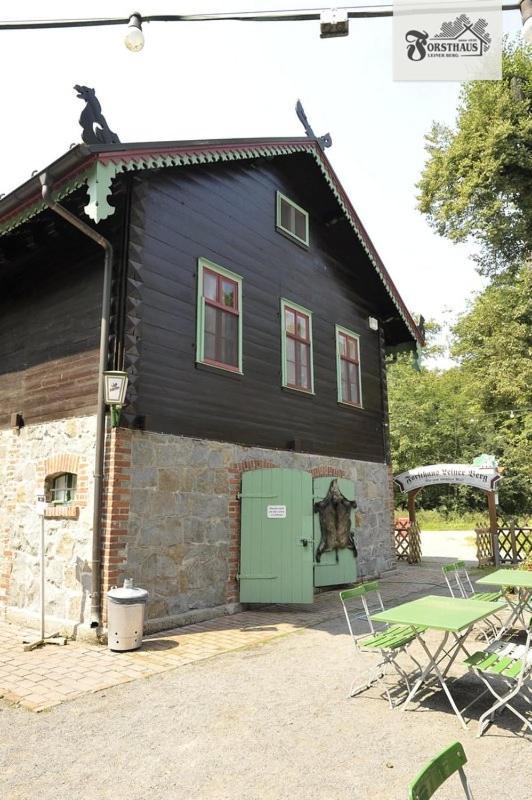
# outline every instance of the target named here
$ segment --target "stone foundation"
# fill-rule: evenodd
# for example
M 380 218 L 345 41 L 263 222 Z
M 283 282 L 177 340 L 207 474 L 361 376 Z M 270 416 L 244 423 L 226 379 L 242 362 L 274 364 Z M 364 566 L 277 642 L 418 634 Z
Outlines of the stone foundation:
M 188 619 L 193 611 L 211 608 L 233 610 L 237 608 L 238 594 L 237 572 L 240 534 L 238 494 L 241 471 L 266 467 L 298 468 L 319 475 L 341 475 L 355 481 L 359 507 L 357 537 L 360 576 L 375 576 L 395 566 L 392 534 L 392 501 L 388 465 L 290 452 L 269 450 L 161 434 L 133 431 L 131 435 L 130 506 L 126 541 L 122 549 L 122 564 L 117 565 L 118 581 L 127 575 L 151 594 L 146 613 L 151 629 L 165 627 L 164 620 Z
M 239 610 L 237 572 L 240 548 L 240 504 L 237 498 L 242 471 L 270 467 L 297 468 L 318 476 L 339 475 L 355 481 L 357 501 L 357 538 L 360 577 L 375 576 L 395 566 L 392 497 L 388 465 L 236 445 L 118 428 L 107 433 L 102 516 L 102 596 L 113 585 L 120 585 L 126 576 L 148 591 L 147 629 L 152 631 Z M 95 417 L 83 417 L 29 426 L 19 432 L 0 430 L 0 600 L 6 615 L 23 622 L 39 619 L 39 550 L 40 520 L 35 511 L 35 495 L 42 493 L 46 476 L 70 470 L 78 475 L 78 493 L 72 507 L 50 509 L 46 521 L 46 612 L 50 627 L 58 625 L 70 632 L 89 622 L 90 575 Z
M 0 604 L 6 617 L 25 623 L 38 622 L 40 610 L 40 519 L 35 510 L 36 496 L 44 493 L 45 478 L 61 472 L 74 472 L 77 476 L 76 498 L 72 505 L 49 507 L 45 521 L 46 613 L 51 625 L 70 628 L 85 621 L 90 608 L 90 572 L 94 449 L 96 420 L 91 416 L 61 420 L 23 427 L 19 430 L 0 430 Z

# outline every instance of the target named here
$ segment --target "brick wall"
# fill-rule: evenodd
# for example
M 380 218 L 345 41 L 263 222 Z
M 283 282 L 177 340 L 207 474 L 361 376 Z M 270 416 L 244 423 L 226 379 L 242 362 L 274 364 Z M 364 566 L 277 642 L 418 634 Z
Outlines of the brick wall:
M 128 524 L 130 505 L 131 450 L 131 430 L 123 428 L 114 428 L 108 432 L 106 440 L 104 476 L 102 495 L 101 540 L 101 588 L 103 621 L 107 619 L 106 593 L 110 587 L 122 584 L 127 571 Z

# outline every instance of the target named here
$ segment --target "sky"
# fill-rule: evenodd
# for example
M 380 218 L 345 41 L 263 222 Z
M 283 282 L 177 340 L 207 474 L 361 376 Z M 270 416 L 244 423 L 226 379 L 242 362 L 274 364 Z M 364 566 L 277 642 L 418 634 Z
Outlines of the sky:
M 7 193 L 66 151 L 71 144 L 82 140 L 78 121 L 83 105 L 71 87 L 78 83 L 94 87 L 107 120 L 122 142 L 302 135 L 302 129 L 293 108 L 300 97 L 316 134 L 331 133 L 334 145 L 326 152 L 409 309 L 429 319 L 450 320 L 466 308 L 467 300 L 484 285 L 471 263 L 471 246 L 452 244 L 434 233 L 416 207 L 416 186 L 425 160 L 424 137 L 434 120 L 453 125 L 461 84 L 449 82 L 393 82 L 392 77 L 392 20 L 351 20 L 349 37 L 320 40 L 318 22 L 281 23 L 219 22 L 144 24 L 145 48 L 139 53 L 130 53 L 123 44 L 123 27 L 30 31 L 0 31 L 0 69 L 3 106 L 0 155 L 0 193 Z M 135 10 L 143 14 L 320 7 L 308 0 L 245 0 L 170 2 L 95 0 L 80 2 L 20 0 L 15 4 L 0 0 L 0 20 L 131 15 Z M 519 11 L 503 14 L 505 32 L 519 32 L 521 25 Z

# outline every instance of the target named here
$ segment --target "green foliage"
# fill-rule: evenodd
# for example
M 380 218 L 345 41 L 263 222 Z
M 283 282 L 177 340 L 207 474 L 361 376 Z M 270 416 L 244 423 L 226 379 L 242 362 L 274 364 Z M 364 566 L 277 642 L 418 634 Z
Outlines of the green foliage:
M 520 44 L 506 43 L 503 55 L 503 79 L 499 81 L 473 81 L 463 85 L 455 129 L 435 122 L 426 139 L 427 161 L 419 183 L 418 207 L 438 233 L 455 241 L 475 240 L 481 247 L 480 254 L 475 257 L 480 273 L 491 276 L 505 272 L 524 262 L 532 250 L 532 47 Z
M 501 507 L 504 513 L 530 514 L 532 503 L 532 271 L 528 265 L 517 271 L 513 284 L 497 283 L 490 286 L 474 300 L 455 326 L 452 352 L 457 364 L 446 371 L 422 368 L 416 372 L 406 356 L 401 356 L 389 368 L 390 436 L 393 466 L 395 473 L 421 465 L 452 462 L 469 463 L 481 452 L 494 453 L 505 470 L 500 490 Z M 485 510 L 485 498 L 480 492 L 468 487 L 442 485 L 425 488 L 419 497 L 419 504 L 426 509 L 436 509 L 443 515 L 466 511 Z M 406 497 L 397 494 L 397 503 L 404 505 Z
M 461 317 L 455 328 L 455 341 L 452 352 L 467 373 L 472 392 L 485 411 L 494 411 L 531 404 L 532 370 L 532 269 L 527 264 L 517 272 L 512 284 L 492 284 L 470 305 L 468 312 Z

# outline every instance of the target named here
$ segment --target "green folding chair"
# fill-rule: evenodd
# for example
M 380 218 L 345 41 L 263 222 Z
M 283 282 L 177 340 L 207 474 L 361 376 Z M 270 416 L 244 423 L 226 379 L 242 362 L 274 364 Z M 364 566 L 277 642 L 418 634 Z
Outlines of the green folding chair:
M 388 667 L 392 667 L 406 684 L 407 695 L 410 691 L 409 675 L 397 662 L 397 657 L 402 653 L 406 653 L 408 646 L 416 639 L 416 631 L 424 630 L 424 628 L 405 625 L 386 625 L 377 630 L 370 614 L 385 610 L 377 581 L 373 581 L 339 592 L 349 631 L 357 652 L 370 652 L 379 655 L 379 660 L 376 666 L 369 672 L 366 680 L 360 684 L 353 682 L 349 694 L 352 697 L 367 689 L 376 682 L 382 685 L 391 708 L 395 707 L 385 681 Z M 362 602 L 363 612 L 371 633 L 355 634 L 352 624 L 355 616 L 354 601 Z M 414 662 L 417 672 L 421 673 L 422 667 L 409 652 L 408 657 Z M 356 616 L 361 617 L 358 607 Z M 375 601 L 375 607 L 370 606 Z
M 464 561 L 460 560 L 443 566 L 442 571 L 449 590 L 452 597 L 473 600 L 489 602 L 499 601 L 502 596 L 501 591 L 493 591 L 475 592 L 470 576 Z M 484 622 L 485 627 L 481 627 L 481 632 L 488 644 L 493 639 L 497 637 L 497 626 L 490 620 L 486 619 Z M 495 615 L 493 615 L 501 627 L 502 621 Z
M 454 774 L 458 771 L 465 797 L 469 800 L 473 800 L 473 795 L 463 768 L 467 761 L 463 747 L 459 742 L 455 742 L 443 750 L 438 756 L 430 761 L 421 771 L 410 786 L 408 800 L 429 800 L 446 780 Z
M 522 721 L 528 729 L 532 732 L 532 722 L 528 719 L 509 702 L 519 695 L 530 707 L 532 703 L 532 651 L 531 647 L 532 633 L 532 619 L 531 617 L 525 644 L 521 644 L 499 640 L 492 643 L 484 650 L 472 654 L 465 662 L 473 673 L 482 680 L 491 694 L 495 697 L 496 701 L 489 709 L 480 716 L 477 737 L 481 736 L 494 719 L 496 713 L 506 708 Z M 504 694 L 500 693 L 499 684 L 507 690 Z

